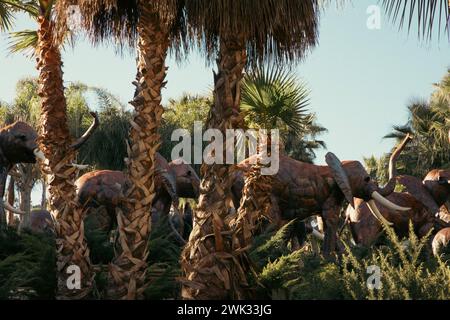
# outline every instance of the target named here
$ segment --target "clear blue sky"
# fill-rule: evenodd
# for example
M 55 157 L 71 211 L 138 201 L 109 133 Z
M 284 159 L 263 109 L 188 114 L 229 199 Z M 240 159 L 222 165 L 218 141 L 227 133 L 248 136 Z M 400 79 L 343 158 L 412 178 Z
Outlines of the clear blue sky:
M 362 156 L 380 155 L 392 148 L 392 141 L 382 140 L 393 124 L 402 124 L 407 120 L 406 105 L 414 97 L 427 98 L 432 90 L 432 84 L 442 78 L 450 64 L 450 44 L 445 37 L 426 43 L 420 42 L 414 34 L 408 35 L 406 31 L 399 31 L 382 16 L 381 30 L 369 30 L 366 26 L 366 8 L 377 1 L 363 0 L 339 10 L 331 8 L 321 17 L 320 43 L 296 69 L 299 76 L 306 81 L 311 91 L 311 110 L 317 113 L 319 122 L 330 131 L 322 137 L 326 142 L 329 150 L 335 152 L 339 158 L 362 160 Z M 65 81 L 81 81 L 87 84 L 106 88 L 126 102 L 131 98 L 135 88 L 130 84 L 135 75 L 135 60 L 132 54 L 117 56 L 112 48 L 93 48 L 87 41 L 80 41 L 75 48 L 63 53 Z M 212 85 L 212 68 L 206 67 L 202 58 L 194 52 L 188 61 L 178 66 L 172 58 L 168 60 L 169 69 L 167 89 L 163 92 L 164 100 L 180 96 L 183 92 L 206 93 Z M 16 82 L 24 76 L 36 76 L 35 61 L 19 55 L 7 55 L 8 40 L 3 34 L 0 38 L 0 100 L 12 102 Z M 15 30 L 37 27 L 27 16 L 21 16 Z M 317 162 L 322 164 L 326 150 L 318 154 Z

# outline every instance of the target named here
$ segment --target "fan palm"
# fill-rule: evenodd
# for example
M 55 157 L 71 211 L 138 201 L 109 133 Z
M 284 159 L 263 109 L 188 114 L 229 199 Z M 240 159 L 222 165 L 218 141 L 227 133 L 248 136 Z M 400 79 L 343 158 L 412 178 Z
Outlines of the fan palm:
M 383 6 L 389 17 L 394 21 L 398 21 L 400 29 L 401 28 L 406 25 L 409 31 L 416 19 L 417 29 L 419 38 L 431 38 L 437 24 L 439 35 L 444 29 L 450 36 L 450 1 L 446 0 L 381 0 Z
M 83 18 L 81 25 L 95 43 L 111 38 L 122 47 L 126 43 L 133 45 L 137 42 L 137 75 L 134 84 L 136 88 L 134 99 L 130 102 L 135 110 L 129 135 L 130 144 L 128 152 L 128 174 L 133 186 L 129 190 L 125 211 L 118 214 L 119 237 L 115 258 L 110 266 L 109 297 L 129 299 L 142 298 L 146 285 L 146 258 L 148 254 L 147 244 L 149 235 L 151 204 L 154 197 L 155 154 L 160 144 L 159 128 L 163 111 L 161 104 L 161 91 L 165 84 L 166 67 L 165 61 L 171 42 L 177 44 L 182 19 L 180 14 L 182 1 L 115 1 L 111 0 L 85 1 L 61 0 L 58 4 L 58 17 L 61 35 L 68 29 L 70 19 L 67 8 L 71 5 L 77 5 Z
M 310 122 L 311 114 L 307 113 L 307 109 L 309 102 L 308 96 L 309 92 L 304 84 L 298 81 L 295 74 L 281 68 L 275 67 L 271 68 L 259 68 L 253 72 L 249 72 L 244 78 L 242 85 L 241 109 L 246 116 L 245 119 L 250 126 L 268 129 L 279 129 L 285 133 L 290 131 L 299 132 L 303 131 L 306 124 Z
M 224 134 L 226 129 L 243 128 L 243 116 L 240 112 L 241 96 L 241 81 L 246 66 L 268 61 L 282 63 L 293 60 L 300 60 L 309 49 L 316 44 L 318 19 L 318 1 L 230 0 L 186 0 L 186 13 L 189 26 L 197 36 L 199 46 L 210 60 L 217 58 L 217 71 L 214 75 L 214 102 L 209 116 L 208 127 L 220 129 Z M 239 288 L 246 285 L 246 277 L 238 260 L 232 258 L 234 253 L 230 235 L 230 228 L 227 224 L 233 212 L 230 189 L 231 185 L 232 167 L 224 164 L 203 165 L 201 172 L 203 176 L 200 198 L 190 239 L 182 254 L 182 263 L 185 275 L 182 296 L 188 299 L 219 299 L 244 296 Z
M 315 114 L 308 112 L 307 108 L 309 104 L 309 91 L 304 83 L 301 82 L 292 71 L 278 67 L 260 68 L 254 71 L 250 71 L 244 78 L 242 84 L 242 90 L 241 109 L 245 115 L 245 122 L 249 127 L 271 129 L 278 129 L 284 145 L 284 150 L 289 156 L 301 161 L 311 162 L 315 159 L 315 154 L 314 150 L 325 146 L 324 142 L 316 139 L 316 137 L 327 130 L 319 125 L 315 122 L 316 118 Z

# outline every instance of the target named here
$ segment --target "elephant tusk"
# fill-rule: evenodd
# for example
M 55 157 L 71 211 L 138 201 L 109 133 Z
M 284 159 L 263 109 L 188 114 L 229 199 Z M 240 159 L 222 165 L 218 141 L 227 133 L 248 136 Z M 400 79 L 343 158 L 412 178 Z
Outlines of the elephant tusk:
M 89 168 L 89 165 L 82 165 L 73 163 L 70 165 L 80 170 L 84 170 Z
M 376 191 L 374 191 L 371 196 L 374 199 L 381 204 L 387 208 L 392 210 L 399 211 L 407 211 L 411 209 L 412 208 L 402 207 L 397 205 L 393 203 L 384 197 Z
M 320 240 L 324 240 L 325 237 L 324 234 L 317 230 L 313 228 L 312 235 L 316 238 Z
M 388 226 L 392 226 L 393 224 L 384 218 L 382 214 L 380 212 L 374 200 L 371 200 L 367 202 L 368 207 L 371 212 L 376 218 L 378 220 L 382 223 L 388 225 Z
M 23 215 L 26 213 L 22 211 L 13 207 L 13 206 L 6 202 L 1 201 L 0 204 L 2 206 L 7 210 L 14 213 L 21 215 Z
M 47 160 L 46 159 L 44 154 L 39 148 L 35 148 L 33 151 L 33 153 L 37 159 L 39 159 L 43 161 Z

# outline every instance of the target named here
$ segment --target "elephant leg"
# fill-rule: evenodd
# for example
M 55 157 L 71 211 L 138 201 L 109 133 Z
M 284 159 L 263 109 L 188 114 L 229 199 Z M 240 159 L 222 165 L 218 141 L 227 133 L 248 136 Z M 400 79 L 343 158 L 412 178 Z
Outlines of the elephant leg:
M 337 244 L 337 232 L 339 224 L 339 207 L 337 206 L 334 198 L 330 198 L 325 202 L 322 213 L 322 217 L 324 222 L 324 229 L 325 235 L 323 247 L 323 253 L 326 259 L 332 258 L 332 253 L 336 252 Z
M 9 167 L 0 166 L 0 228 L 6 228 L 7 223 L 6 218 L 6 212 L 3 205 L 3 198 L 4 196 L 6 183 L 8 172 L 11 168 Z
M 297 219 L 295 222 L 294 227 L 294 236 L 293 238 L 297 239 L 299 248 L 303 247 L 306 241 L 307 234 L 307 230 L 306 223 Z

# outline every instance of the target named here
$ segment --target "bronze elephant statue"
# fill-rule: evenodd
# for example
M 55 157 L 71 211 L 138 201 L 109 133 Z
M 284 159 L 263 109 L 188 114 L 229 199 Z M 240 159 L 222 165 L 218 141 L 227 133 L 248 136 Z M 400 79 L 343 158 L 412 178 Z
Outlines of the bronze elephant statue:
M 372 208 L 372 214 L 379 219 L 383 220 L 376 203 L 383 204 L 395 210 L 403 211 L 408 209 L 395 204 L 385 198 L 394 191 L 396 181 L 394 176 L 383 189 L 374 182 L 359 161 L 340 161 L 333 153 L 327 153 L 326 158 L 327 166 L 322 166 L 301 162 L 284 155 L 280 155 L 279 162 L 279 171 L 274 177 L 274 182 L 272 189 L 273 216 L 279 217 L 277 223 L 281 225 L 290 220 L 296 218 L 300 221 L 312 216 L 319 215 L 323 218 L 325 234 L 324 243 L 324 254 L 328 256 L 337 249 L 337 233 L 340 212 L 346 200 L 353 205 L 354 197 L 362 199 L 369 202 Z M 253 156 L 238 165 L 238 170 L 234 173 L 232 189 L 233 201 L 237 209 L 244 185 L 243 171 L 248 170 L 256 160 Z
M 43 152 L 39 150 L 37 141 L 38 135 L 36 131 L 31 126 L 24 122 L 18 121 L 0 129 L 0 226 L 6 225 L 6 219 L 3 208 L 20 215 L 25 213 L 14 208 L 9 204 L 4 202 L 3 198 L 5 191 L 5 186 L 8 173 L 16 163 L 36 163 L 37 159 L 46 160 Z M 95 119 L 88 130 L 79 138 L 69 146 L 74 150 L 79 149 L 91 136 L 99 124 L 98 114 L 92 112 L 91 116 Z
M 14 208 L 9 204 L 3 201 L 7 176 L 9 172 L 16 163 L 35 163 L 37 157 L 44 158 L 43 153 L 38 149 L 37 138 L 38 136 L 36 131 L 26 123 L 18 121 L 1 129 L 0 130 L 0 226 L 6 225 L 6 218 L 4 208 L 5 208 L 12 212 L 19 214 L 23 214 L 23 212 Z
M 156 194 L 152 204 L 152 222 L 156 223 L 159 219 L 161 215 L 168 215 L 172 204 L 176 207 L 178 206 L 178 200 L 180 197 L 191 198 L 198 198 L 200 180 L 192 167 L 180 160 L 169 162 L 157 152 L 156 159 L 156 167 L 155 186 Z M 111 230 L 116 221 L 115 214 L 115 208 L 121 204 L 131 184 L 124 173 L 120 171 L 102 170 L 87 173 L 82 176 L 76 181 L 77 193 L 77 199 L 78 203 L 88 209 L 93 208 L 105 207 L 108 215 L 110 219 L 108 224 L 104 226 L 104 230 Z
M 407 175 L 401 175 L 396 178 L 397 182 L 402 188 L 403 192 L 393 193 L 387 198 L 394 202 L 410 208 L 410 210 L 400 213 L 383 206 L 380 207 L 380 211 L 387 221 L 391 222 L 398 236 L 403 237 L 408 235 L 409 223 L 411 221 L 414 227 L 415 233 L 420 237 L 424 236 L 432 229 L 438 231 L 444 227 L 449 226 L 447 222 L 441 217 L 444 204 L 450 200 L 450 170 L 431 170 L 422 181 L 418 178 Z M 357 201 L 355 207 L 348 207 L 346 213 L 346 217 L 350 227 L 354 241 L 358 244 L 368 246 L 376 242 L 377 238 L 382 232 L 382 227 L 380 223 L 371 216 L 368 206 L 364 201 Z
M 30 214 L 30 224 L 29 228 L 31 232 L 40 234 L 44 234 L 55 235 L 55 227 L 54 220 L 50 212 L 46 210 L 32 210 Z
M 435 256 L 439 256 L 443 254 L 450 254 L 450 226 L 449 228 L 445 228 L 440 230 L 434 237 L 432 243 L 432 247 L 433 253 Z

